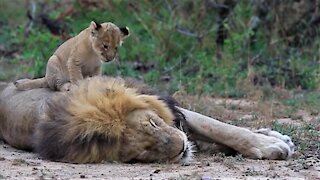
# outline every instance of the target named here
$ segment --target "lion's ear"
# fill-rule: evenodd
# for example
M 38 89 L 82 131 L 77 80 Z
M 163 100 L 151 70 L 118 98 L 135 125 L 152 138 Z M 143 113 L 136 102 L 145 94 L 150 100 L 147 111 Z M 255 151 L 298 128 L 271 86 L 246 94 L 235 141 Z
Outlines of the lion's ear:
M 121 31 L 122 39 L 122 40 L 126 38 L 130 35 L 129 30 L 129 28 L 127 27 L 119 27 L 120 31 Z

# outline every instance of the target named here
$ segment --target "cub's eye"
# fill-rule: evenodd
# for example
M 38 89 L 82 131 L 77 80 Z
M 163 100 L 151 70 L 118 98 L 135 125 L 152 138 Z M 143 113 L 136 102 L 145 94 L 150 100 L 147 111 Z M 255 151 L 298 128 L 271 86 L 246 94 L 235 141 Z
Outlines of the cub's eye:
M 106 49 L 108 49 L 108 45 L 103 44 L 105 45 L 102 46 Z
M 149 119 L 150 124 L 155 128 L 158 128 L 158 125 L 151 119 Z
M 118 49 L 118 47 L 115 47 L 116 52 Z

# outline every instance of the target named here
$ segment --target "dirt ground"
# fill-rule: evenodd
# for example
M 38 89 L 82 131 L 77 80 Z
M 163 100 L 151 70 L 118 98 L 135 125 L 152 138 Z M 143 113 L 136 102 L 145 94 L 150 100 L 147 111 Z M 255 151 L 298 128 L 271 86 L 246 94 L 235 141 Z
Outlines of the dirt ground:
M 227 157 L 221 154 L 196 153 L 193 161 L 188 164 L 125 164 L 114 162 L 109 162 L 98 164 L 71 164 L 47 161 L 39 158 L 36 154 L 15 149 L 1 141 L 0 142 L 0 179 L 100 179 L 201 179 L 205 180 L 214 179 L 313 179 L 320 179 L 320 154 L 319 149 L 313 150 L 306 152 L 297 151 L 291 159 L 285 161 L 255 160 L 244 158 L 240 155 Z M 222 119 L 226 122 L 231 122 L 238 125 L 254 128 L 265 127 L 270 127 L 270 120 L 268 114 L 270 105 L 264 105 L 246 100 L 217 99 L 206 97 L 202 98 L 176 94 L 175 97 L 184 107 L 212 116 L 218 119 Z M 311 121 L 320 118 L 311 116 L 308 112 L 298 113 L 302 114 L 299 121 L 286 118 L 277 118 L 280 122 L 298 124 L 304 121 Z M 278 107 L 273 108 L 277 110 L 282 109 Z M 297 142 L 295 138 L 293 142 Z
M 240 156 L 230 157 L 226 157 L 220 154 L 216 155 L 204 154 L 197 154 L 194 160 L 189 164 L 123 164 L 119 163 L 87 164 L 71 164 L 55 162 L 51 162 L 41 159 L 35 154 L 15 149 L 6 144 L 1 143 L 0 148 L 0 178 L 9 179 L 80 179 L 84 178 L 91 179 L 202 179 L 206 180 L 213 179 L 288 179 L 320 179 L 320 166 L 319 159 L 313 156 L 308 157 L 304 159 L 294 158 L 284 161 L 256 160 L 245 159 Z

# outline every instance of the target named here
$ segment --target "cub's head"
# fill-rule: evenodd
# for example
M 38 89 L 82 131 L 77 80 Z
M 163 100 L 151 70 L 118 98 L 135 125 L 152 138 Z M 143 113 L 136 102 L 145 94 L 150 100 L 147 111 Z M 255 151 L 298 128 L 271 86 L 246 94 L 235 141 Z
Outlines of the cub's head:
M 125 38 L 129 36 L 129 29 L 126 27 L 119 27 L 114 24 L 109 22 L 100 24 L 93 21 L 92 21 L 89 27 L 91 40 L 92 42 L 92 46 L 95 52 L 100 56 L 102 61 L 107 62 L 112 61 L 115 57 L 116 56 L 118 47 L 121 46 L 122 43 Z

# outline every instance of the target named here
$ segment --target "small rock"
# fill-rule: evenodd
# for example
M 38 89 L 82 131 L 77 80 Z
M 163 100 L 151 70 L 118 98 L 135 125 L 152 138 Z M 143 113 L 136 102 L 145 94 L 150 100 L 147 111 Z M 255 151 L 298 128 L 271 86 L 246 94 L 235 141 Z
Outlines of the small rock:
M 84 175 L 80 175 L 80 178 L 86 178 L 86 176 Z
M 203 176 L 202 175 L 201 180 L 213 180 L 213 178 L 209 176 Z
M 158 173 L 160 172 L 160 169 L 156 169 L 153 173 L 157 174 Z
M 312 154 L 308 154 L 304 157 L 308 158 L 312 158 L 314 156 Z
M 190 163 L 184 163 L 182 164 L 180 165 L 182 166 L 190 166 Z
M 241 117 L 240 120 L 245 121 L 250 121 L 255 119 L 257 117 L 254 115 L 245 115 Z

